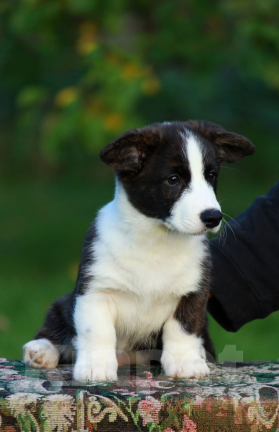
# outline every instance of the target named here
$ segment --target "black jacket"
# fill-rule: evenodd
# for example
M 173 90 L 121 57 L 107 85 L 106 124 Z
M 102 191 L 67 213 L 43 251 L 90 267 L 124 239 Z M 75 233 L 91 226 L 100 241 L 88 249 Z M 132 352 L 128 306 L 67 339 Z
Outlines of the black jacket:
M 279 182 L 277 182 L 266 196 L 259 196 L 248 209 L 236 217 L 235 222 L 232 219 L 229 223 L 236 237 L 227 226 L 227 237 L 224 246 L 221 239 L 217 238 L 212 239 L 210 244 L 213 260 L 213 267 L 212 296 L 208 302 L 208 310 L 219 324 L 229 331 L 236 331 L 245 324 L 255 319 L 262 318 L 279 309 Z

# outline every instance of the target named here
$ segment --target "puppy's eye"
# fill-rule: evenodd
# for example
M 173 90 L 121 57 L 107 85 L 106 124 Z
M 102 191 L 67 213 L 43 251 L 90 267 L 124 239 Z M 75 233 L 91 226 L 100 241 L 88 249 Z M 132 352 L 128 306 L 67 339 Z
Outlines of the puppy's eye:
M 208 175 L 210 180 L 211 180 L 213 181 L 216 177 L 217 179 L 218 173 L 216 171 L 212 170 L 211 170 Z
M 169 177 L 167 179 L 168 184 L 173 186 L 178 184 L 180 181 L 180 179 L 178 175 L 174 174 L 175 175 L 172 175 Z

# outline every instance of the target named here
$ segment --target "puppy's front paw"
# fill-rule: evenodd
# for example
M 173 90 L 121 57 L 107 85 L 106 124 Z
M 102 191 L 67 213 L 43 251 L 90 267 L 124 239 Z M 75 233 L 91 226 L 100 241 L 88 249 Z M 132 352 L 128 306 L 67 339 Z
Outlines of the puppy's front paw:
M 59 359 L 59 352 L 55 346 L 47 339 L 41 339 L 33 340 L 25 344 L 23 347 L 24 352 L 23 357 L 24 362 L 35 368 L 43 368 L 52 369 L 57 367 Z
M 174 356 L 167 352 L 163 352 L 161 360 L 162 365 L 166 375 L 177 378 L 201 378 L 205 376 L 208 376 L 210 372 L 205 360 L 198 356 L 194 357 L 188 357 L 184 355 L 176 355 Z
M 74 379 L 78 381 L 93 381 L 97 382 L 106 381 L 117 381 L 117 362 L 116 355 L 112 356 L 108 356 L 104 353 L 98 353 L 98 352 L 93 355 L 86 354 L 78 355 L 76 363 L 74 367 Z

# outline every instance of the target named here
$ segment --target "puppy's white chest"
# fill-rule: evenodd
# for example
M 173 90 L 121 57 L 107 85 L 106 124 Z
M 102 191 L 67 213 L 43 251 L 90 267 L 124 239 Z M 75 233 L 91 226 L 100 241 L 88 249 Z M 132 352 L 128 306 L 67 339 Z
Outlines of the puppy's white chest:
M 134 255 L 130 253 L 124 252 L 117 260 L 118 269 L 115 273 L 115 277 L 122 285 L 127 290 L 149 297 L 151 293 L 162 296 L 174 295 L 179 296 L 185 293 L 190 289 L 197 284 L 200 277 L 200 272 L 199 263 L 193 261 L 184 249 L 180 254 L 175 248 L 169 249 L 166 245 L 162 245 L 162 249 L 158 250 L 154 245 L 150 244 L 150 246 L 147 238 L 144 252 L 141 248 L 141 254 L 138 250 Z
M 103 209 L 99 223 L 99 239 L 94 243 L 93 252 L 96 257 L 89 271 L 92 276 L 91 288 L 95 290 L 112 289 L 135 293 L 139 296 L 149 298 L 152 293 L 161 297 L 172 295 L 179 297 L 198 288 L 202 271 L 201 264 L 207 254 L 203 236 L 183 236 L 175 232 L 167 232 L 165 228 L 159 225 L 154 225 L 154 221 L 150 222 L 146 217 L 141 224 L 135 225 L 129 230 L 125 224 L 125 230 L 120 223 L 113 223 L 113 202 Z M 145 226 L 151 223 L 151 227 Z

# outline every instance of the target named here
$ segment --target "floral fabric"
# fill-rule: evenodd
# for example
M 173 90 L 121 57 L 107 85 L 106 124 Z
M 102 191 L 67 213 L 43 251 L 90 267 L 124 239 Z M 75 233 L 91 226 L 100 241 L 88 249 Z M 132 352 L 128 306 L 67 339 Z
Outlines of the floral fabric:
M 26 367 L 23 362 L 0 359 L 0 432 L 53 432 L 65 432 L 118 431 L 125 432 L 139 431 L 162 432 L 218 432 L 237 431 L 250 432 L 279 431 L 279 362 L 222 364 L 210 365 L 211 372 L 210 376 L 202 379 L 172 379 L 161 374 L 160 368 L 143 366 L 132 369 L 120 368 L 118 382 L 88 383 L 75 382 L 72 378 L 72 366 L 61 366 L 53 370 L 39 370 Z

